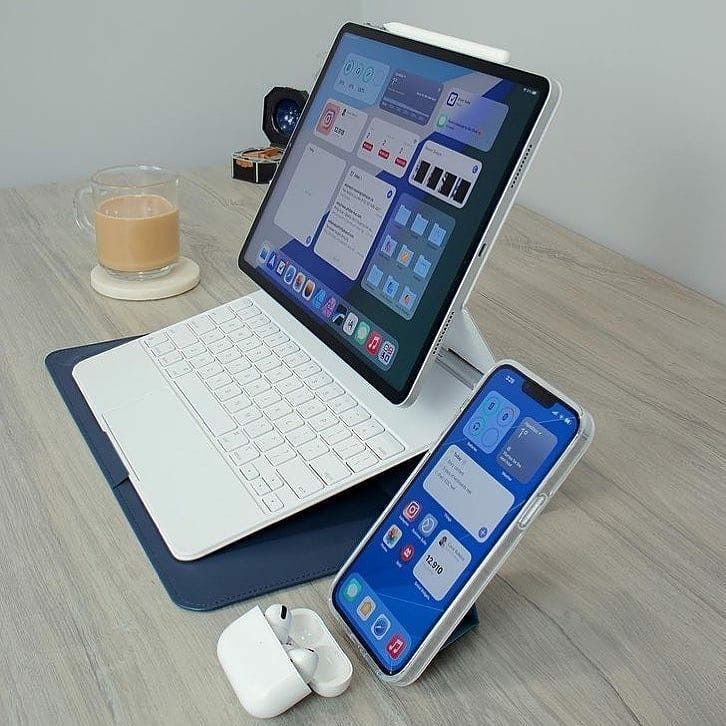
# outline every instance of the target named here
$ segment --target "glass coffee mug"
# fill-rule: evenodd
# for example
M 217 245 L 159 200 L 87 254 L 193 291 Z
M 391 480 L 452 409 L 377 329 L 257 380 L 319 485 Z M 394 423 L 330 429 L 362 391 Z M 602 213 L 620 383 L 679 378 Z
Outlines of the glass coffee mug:
M 166 275 L 178 260 L 180 251 L 178 195 L 179 177 L 176 173 L 159 167 L 146 165 L 134 165 L 109 168 L 96 172 L 87 186 L 79 190 L 74 197 L 75 221 L 91 240 L 95 237 L 98 261 L 109 274 L 122 279 L 139 281 Z

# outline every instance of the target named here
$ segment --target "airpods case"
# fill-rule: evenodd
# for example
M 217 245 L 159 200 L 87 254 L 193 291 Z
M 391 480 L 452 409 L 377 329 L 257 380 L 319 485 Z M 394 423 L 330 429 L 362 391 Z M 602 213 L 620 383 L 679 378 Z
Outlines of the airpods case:
M 290 639 L 298 646 L 315 650 L 319 660 L 314 676 L 307 685 L 290 660 L 287 653 L 273 631 L 260 608 L 255 607 L 230 624 L 222 633 L 217 643 L 217 655 L 227 677 L 243 707 L 253 716 L 260 718 L 274 717 L 286 711 L 313 691 L 322 696 L 329 697 L 338 696 L 346 690 L 352 677 L 352 664 L 335 640 L 318 614 L 307 608 L 290 609 L 292 619 Z

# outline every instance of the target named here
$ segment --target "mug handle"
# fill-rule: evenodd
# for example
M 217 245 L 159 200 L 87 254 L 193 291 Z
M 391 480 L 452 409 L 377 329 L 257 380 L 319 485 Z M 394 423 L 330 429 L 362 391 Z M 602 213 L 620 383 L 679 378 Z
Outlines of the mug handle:
M 93 223 L 86 212 L 87 206 L 86 199 L 93 193 L 90 184 L 78 190 L 75 194 L 73 202 L 75 218 L 75 221 L 78 226 L 86 235 L 89 239 L 93 239 L 95 235 L 95 229 Z

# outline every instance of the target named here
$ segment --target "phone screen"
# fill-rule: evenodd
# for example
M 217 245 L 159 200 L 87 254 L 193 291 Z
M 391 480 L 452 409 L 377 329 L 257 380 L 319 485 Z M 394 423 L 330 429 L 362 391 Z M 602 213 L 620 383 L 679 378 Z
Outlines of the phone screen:
M 333 604 L 383 671 L 392 675 L 402 670 L 465 584 L 520 511 L 576 435 L 580 421 L 575 411 L 511 366 L 503 365 L 491 374 L 376 531 L 339 579 L 333 594 Z

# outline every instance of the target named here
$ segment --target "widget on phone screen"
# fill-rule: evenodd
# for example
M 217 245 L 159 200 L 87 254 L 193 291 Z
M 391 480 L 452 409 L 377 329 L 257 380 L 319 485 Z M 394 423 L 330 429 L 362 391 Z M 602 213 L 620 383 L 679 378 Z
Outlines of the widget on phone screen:
M 413 522 L 418 516 L 421 508 L 419 503 L 413 499 L 412 501 L 408 503 L 404 509 L 403 514 L 404 518 L 409 522 Z

